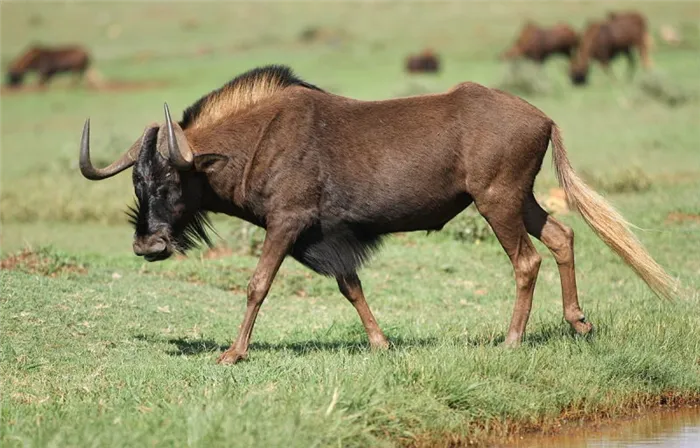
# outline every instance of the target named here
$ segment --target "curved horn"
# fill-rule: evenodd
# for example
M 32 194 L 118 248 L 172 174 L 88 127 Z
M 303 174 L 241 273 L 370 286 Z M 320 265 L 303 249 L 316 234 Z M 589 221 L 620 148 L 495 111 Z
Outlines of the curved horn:
M 193 156 L 182 130 L 178 124 L 177 126 L 177 136 L 174 128 L 167 103 L 164 103 L 164 108 L 166 123 L 169 161 L 178 169 L 189 169 L 193 163 Z M 178 139 L 179 141 L 184 144 L 179 144 Z
M 105 168 L 95 168 L 90 159 L 90 119 L 88 118 L 84 125 L 81 141 L 79 164 L 82 175 L 88 179 L 93 180 L 101 180 L 113 176 L 130 167 L 134 164 L 149 128 L 146 129 L 143 136 L 132 145 L 130 149 L 117 160 Z

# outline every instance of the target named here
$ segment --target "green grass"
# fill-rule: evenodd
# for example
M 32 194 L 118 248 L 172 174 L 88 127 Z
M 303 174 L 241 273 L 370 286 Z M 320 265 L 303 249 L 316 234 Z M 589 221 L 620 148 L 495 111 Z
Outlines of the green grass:
M 0 369 L 2 380 L 0 443 L 6 446 L 386 446 L 482 442 L 521 431 L 554 429 L 561 421 L 622 415 L 640 407 L 700 400 L 700 256 L 700 221 L 700 165 L 699 102 L 692 100 L 672 106 L 644 92 L 641 75 L 628 85 L 623 60 L 613 65 L 619 81 L 614 84 L 595 66 L 589 88 L 572 88 L 565 76 L 566 62 L 555 59 L 544 68 L 548 90 L 529 99 L 561 125 L 574 167 L 641 229 L 637 232 L 652 253 L 691 293 L 672 304 L 657 299 L 573 213 L 560 217 L 576 231 L 576 260 L 581 303 L 597 331 L 592 338 L 575 338 L 562 318 L 559 281 L 555 263 L 541 244 L 535 243 L 544 258 L 526 339 L 519 350 L 501 348 L 514 300 L 514 282 L 507 258 L 478 215 L 464 214 L 439 233 L 396 235 L 360 275 L 372 309 L 393 346 L 387 353 L 370 353 L 359 318 L 329 279 L 317 277 L 292 260 L 286 261 L 259 316 L 248 361 L 226 368 L 213 362 L 234 336 L 244 313 L 246 284 L 256 263 L 256 245 L 262 234 L 230 217 L 215 218 L 225 257 L 207 258 L 199 251 L 184 259 L 149 265 L 131 254 L 131 233 L 123 211 L 134 195 L 129 174 L 93 184 L 77 171 L 77 145 L 84 118 L 91 116 L 93 157 L 105 163 L 128 147 L 150 122 L 160 120 L 163 100 L 177 113 L 236 74 L 262 63 L 288 63 L 305 79 L 331 91 L 358 98 L 373 99 L 444 90 L 465 79 L 496 87 L 508 69 L 495 58 L 510 42 L 525 15 L 547 24 L 563 19 L 577 26 L 613 7 L 607 3 L 221 3 L 92 3 L 5 3 L 1 5 L 0 56 L 4 65 L 31 41 L 87 42 L 96 57 L 96 66 L 107 80 L 163 81 L 161 88 L 107 93 L 68 88 L 65 79 L 43 93 L 4 94 L 0 106 L 2 254 L 5 259 L 0 276 Z M 653 33 L 665 22 L 684 30 L 689 40 L 679 48 L 665 47 L 656 34 L 655 66 L 661 78 L 691 91 L 700 73 L 700 10 L 692 3 L 624 3 L 621 8 L 642 10 L 650 17 Z M 431 45 L 442 55 L 445 69 L 440 75 L 411 77 L 401 70 L 404 55 Z M 298 37 L 309 26 L 323 26 L 340 41 L 304 43 Z M 538 196 L 557 185 L 548 158 L 536 185 Z M 673 212 L 689 219 L 666 219 Z

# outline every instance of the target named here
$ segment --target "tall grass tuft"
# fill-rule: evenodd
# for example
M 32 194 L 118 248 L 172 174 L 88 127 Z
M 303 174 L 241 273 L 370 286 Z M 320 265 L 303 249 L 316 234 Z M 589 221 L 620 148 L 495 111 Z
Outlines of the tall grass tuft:
M 666 76 L 658 72 L 651 72 L 643 75 L 639 83 L 639 88 L 647 97 L 670 107 L 677 107 L 689 102 L 697 100 L 698 93 L 670 79 Z
M 517 95 L 536 96 L 542 96 L 550 94 L 552 90 L 550 83 L 547 79 L 543 68 L 532 62 L 521 60 L 515 60 L 507 65 L 501 80 L 495 87 L 500 89 Z
M 608 193 L 639 193 L 647 191 L 652 188 L 652 179 L 640 168 L 635 166 L 612 173 L 600 174 L 582 170 L 581 175 L 590 186 L 596 190 Z

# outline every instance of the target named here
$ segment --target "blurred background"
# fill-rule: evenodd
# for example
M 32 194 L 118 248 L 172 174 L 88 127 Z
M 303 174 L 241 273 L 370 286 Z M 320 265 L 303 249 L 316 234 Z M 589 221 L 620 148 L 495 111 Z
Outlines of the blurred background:
M 388 446 L 460 446 L 532 430 L 555 431 L 566 422 L 585 420 L 585 432 L 601 417 L 629 415 L 649 406 L 697 403 L 700 377 L 698 296 L 700 257 L 700 3 L 663 1 L 527 2 L 1 2 L 0 7 L 0 149 L 0 305 L 3 319 L 0 356 L 3 384 L 0 440 L 4 446 Z M 151 122 L 163 120 L 162 104 L 167 101 L 174 118 L 200 97 L 247 70 L 266 64 L 289 64 L 301 79 L 334 93 L 367 101 L 444 91 L 465 80 L 509 90 L 543 110 L 561 127 L 572 164 L 580 175 L 623 213 L 654 257 L 693 294 L 673 305 L 656 300 L 648 288 L 569 209 L 555 178 L 548 153 L 534 189 L 539 202 L 576 232 L 577 282 L 586 316 L 597 326 L 594 339 L 574 338 L 563 319 L 558 269 L 545 247 L 534 241 L 543 259 L 523 350 L 500 350 L 513 306 L 513 269 L 485 221 L 471 207 L 438 232 L 394 235 L 360 275 L 374 313 L 393 345 L 389 353 L 370 354 L 363 327 L 332 279 L 316 276 L 291 259 L 283 264 L 258 320 L 249 362 L 223 369 L 213 361 L 232 339 L 246 303 L 246 287 L 257 261 L 263 232 L 235 218 L 215 216 L 216 246 L 151 264 L 132 254 L 132 233 L 125 212 L 134 196 L 130 171 L 100 182 L 87 181 L 78 170 L 78 147 L 84 119 L 91 117 L 91 160 L 103 167 L 126 150 Z M 583 48 L 611 50 L 611 42 L 635 57 L 632 72 L 624 53 L 610 62 L 607 74 L 600 60 L 591 60 L 585 75 L 570 76 Z M 584 45 L 587 26 L 595 23 L 591 45 Z M 650 49 L 648 64 L 638 54 L 641 44 Z M 620 26 L 610 14 L 634 18 Z
M 332 92 L 360 99 L 379 99 L 441 91 L 467 80 L 514 91 L 541 108 L 561 125 L 577 168 L 599 179 L 618 176 L 649 184 L 648 177 L 699 171 L 696 89 L 700 68 L 700 8 L 697 2 L 597 2 L 206 2 L 2 2 L 1 59 L 7 83 L 11 69 L 30 49 L 78 46 L 90 60 L 83 80 L 60 72 L 41 87 L 36 73 L 28 72 L 20 86 L 2 86 L 2 249 L 11 251 L 28 243 L 65 243 L 55 235 L 75 233 L 71 225 L 81 225 L 82 239 L 67 245 L 100 242 L 104 250 L 129 251 L 129 232 L 113 234 L 104 224 L 124 225 L 124 208 L 132 194 L 128 175 L 95 184 L 83 179 L 76 170 L 79 134 L 85 117 L 93 119 L 93 156 L 98 164 L 110 162 L 138 137 L 146 124 L 160 119 L 162 103 L 168 101 L 175 115 L 203 95 L 246 70 L 268 63 L 289 64 L 301 78 Z M 587 85 L 576 87 L 569 81 L 569 57 L 555 54 L 540 65 L 520 56 L 507 61 L 501 56 L 514 46 L 527 21 L 544 28 L 564 23 L 580 35 L 588 22 L 605 19 L 610 11 L 636 11 L 645 18 L 652 41 L 652 69 L 644 71 L 635 48 L 637 67 L 630 80 L 624 56 L 611 61 L 612 78 L 595 62 L 591 63 Z M 552 173 L 545 169 L 538 182 L 546 188 L 554 185 Z M 412 70 L 410 56 L 419 56 Z M 628 166 L 630 173 L 617 173 Z

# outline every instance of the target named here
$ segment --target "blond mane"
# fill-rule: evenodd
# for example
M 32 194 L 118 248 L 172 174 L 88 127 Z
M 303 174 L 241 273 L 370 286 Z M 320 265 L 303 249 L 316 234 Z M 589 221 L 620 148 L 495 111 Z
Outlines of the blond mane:
M 243 111 L 291 86 L 296 85 L 316 90 L 320 89 L 297 78 L 288 67 L 274 65 L 254 69 L 237 77 L 222 87 L 206 95 L 185 111 L 181 127 L 192 129 L 202 129 L 213 125 L 224 118 L 232 116 Z

